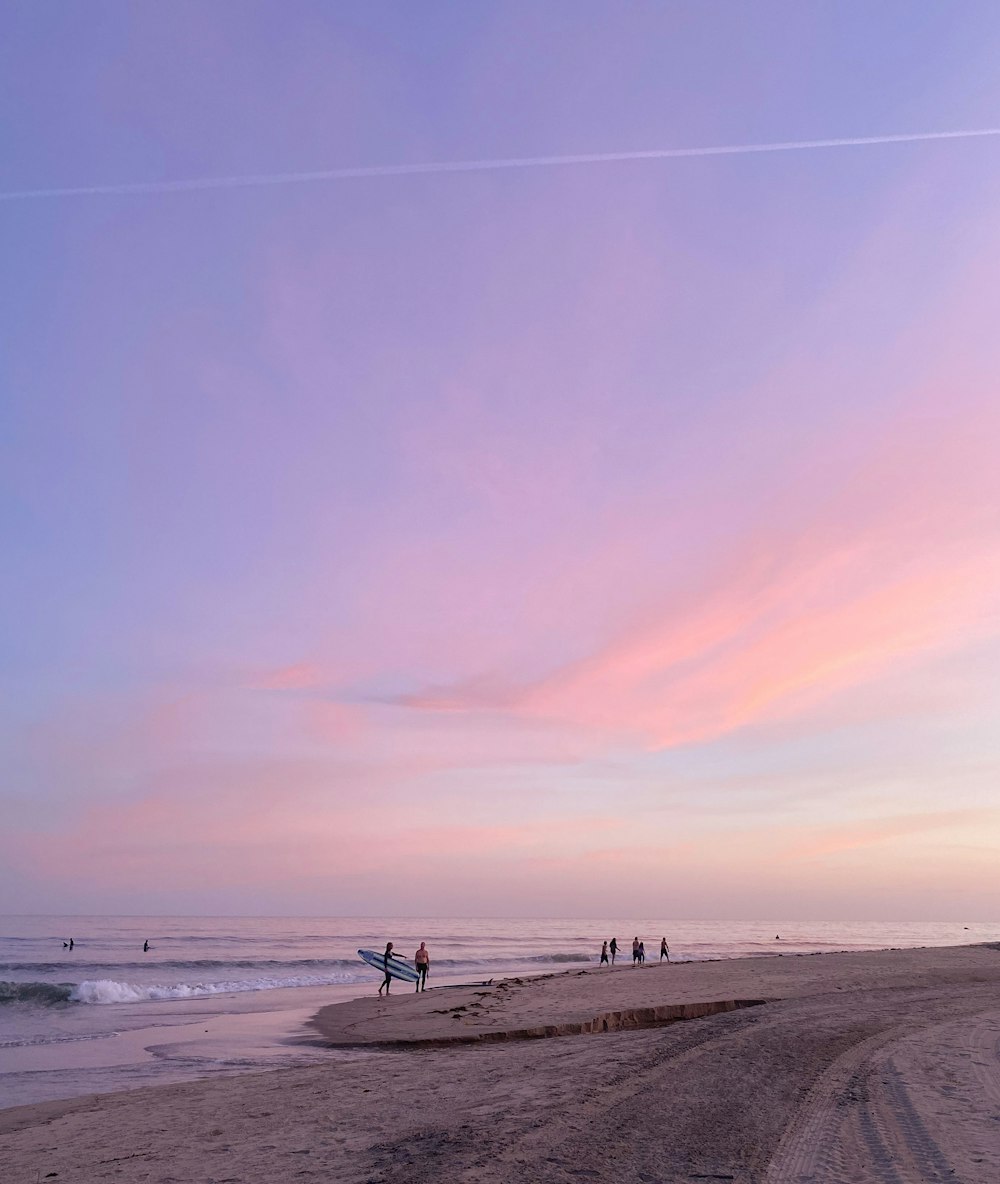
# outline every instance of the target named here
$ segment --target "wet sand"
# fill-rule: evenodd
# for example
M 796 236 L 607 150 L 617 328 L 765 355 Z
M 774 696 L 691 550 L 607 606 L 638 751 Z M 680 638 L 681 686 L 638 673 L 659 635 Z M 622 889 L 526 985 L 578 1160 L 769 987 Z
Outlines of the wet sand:
M 903 1184 L 939 1180 L 994 1184 L 1000 1176 L 1000 950 L 972 947 L 790 957 L 577 972 L 475 988 L 367 998 L 322 1009 L 312 1022 L 316 1040 L 332 1046 L 329 1063 L 0 1111 L 0 1155 L 6 1181 L 135 1181 L 180 1182 L 411 1181 L 427 1174 L 448 1182 L 729 1180 L 751 1184 Z

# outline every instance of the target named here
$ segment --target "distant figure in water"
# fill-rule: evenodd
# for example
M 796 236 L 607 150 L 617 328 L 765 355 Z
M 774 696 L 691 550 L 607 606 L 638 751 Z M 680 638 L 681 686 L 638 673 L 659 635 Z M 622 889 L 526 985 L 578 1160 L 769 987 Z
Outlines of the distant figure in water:
M 775 939 L 776 941 L 780 940 L 780 935 L 776 935 Z
M 661 938 L 660 957 L 661 963 L 665 957 L 668 962 L 670 961 L 669 954 L 669 947 L 665 937 Z
M 63 944 L 63 948 L 67 948 L 69 947 L 69 943 L 66 941 L 64 941 Z
M 415 966 L 418 973 L 418 977 L 415 989 L 418 992 L 426 989 L 426 980 L 429 969 L 430 960 L 428 951 L 425 942 L 422 941 L 414 957 Z
M 147 938 L 144 942 L 143 948 L 143 952 L 148 952 L 149 948 L 149 943 Z
M 640 964 L 644 964 L 645 958 L 644 941 L 640 941 L 638 953 L 639 959 Z
M 385 974 L 384 982 L 380 985 L 378 992 L 379 996 L 381 996 L 384 988 L 386 995 L 388 995 L 392 976 L 389 970 L 389 964 L 392 957 L 393 943 L 388 941 L 384 952 Z
M 609 948 L 611 959 L 611 965 L 614 966 L 616 954 L 618 949 L 617 939 L 614 937 L 610 940 Z
M 75 943 L 73 938 L 71 938 L 69 942 L 69 946 L 68 948 L 72 951 Z
M 609 964 L 608 942 L 605 940 L 603 943 L 600 958 L 600 965 Z

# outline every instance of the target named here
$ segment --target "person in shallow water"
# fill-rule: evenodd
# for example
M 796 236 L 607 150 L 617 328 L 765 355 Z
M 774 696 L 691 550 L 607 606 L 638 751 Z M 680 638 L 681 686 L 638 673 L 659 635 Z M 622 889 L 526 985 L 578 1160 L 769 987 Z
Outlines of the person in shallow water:
M 600 958 L 600 965 L 609 964 L 608 942 L 604 940 L 602 947 Z
M 609 948 L 611 959 L 611 964 L 613 967 L 615 963 L 615 959 L 618 948 L 616 937 L 614 937 L 610 940 Z
M 637 936 L 633 939 L 632 948 L 633 966 L 638 965 L 639 959 L 639 952 L 640 944 Z
M 670 961 L 669 954 L 669 947 L 665 937 L 661 938 L 660 957 L 661 963 L 665 957 L 668 962 Z
M 389 966 L 390 960 L 393 956 L 393 942 L 388 942 L 386 946 L 384 954 L 385 972 L 385 978 L 378 991 L 378 995 L 381 996 L 384 988 L 386 995 L 388 995 L 392 976 L 389 970 Z
M 148 952 L 149 948 L 149 943 L 147 938 L 144 942 L 143 948 L 143 952 Z
M 415 989 L 418 992 L 426 989 L 426 980 L 429 969 L 430 960 L 428 951 L 425 942 L 421 941 L 419 949 L 415 952 L 414 961 L 418 976 Z

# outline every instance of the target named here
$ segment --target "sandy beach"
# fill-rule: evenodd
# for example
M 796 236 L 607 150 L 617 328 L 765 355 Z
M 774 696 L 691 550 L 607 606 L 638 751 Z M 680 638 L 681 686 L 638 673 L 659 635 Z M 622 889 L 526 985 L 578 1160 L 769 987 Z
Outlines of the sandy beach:
M 478 987 L 372 997 L 322 1008 L 308 1026 L 317 1043 L 330 1047 L 329 1063 L 0 1111 L 0 1156 L 6 1181 L 154 1181 L 166 1184 L 315 1180 L 401 1182 L 432 1175 L 447 1182 L 729 1180 L 765 1184 L 902 1184 L 942 1180 L 995 1184 L 1000 1174 L 1000 947 L 970 947 L 782 957 L 580 971 Z

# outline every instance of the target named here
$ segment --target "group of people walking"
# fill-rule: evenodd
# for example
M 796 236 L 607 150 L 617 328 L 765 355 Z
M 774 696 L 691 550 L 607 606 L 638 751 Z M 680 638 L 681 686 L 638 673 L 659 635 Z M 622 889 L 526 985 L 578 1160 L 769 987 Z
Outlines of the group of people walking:
M 614 966 L 619 947 L 617 941 L 614 936 L 610 941 L 603 942 L 600 958 L 600 964 Z M 644 942 L 635 936 L 632 945 L 632 954 L 633 966 L 638 966 L 644 964 L 646 960 Z M 669 946 L 664 936 L 660 945 L 660 963 L 665 959 L 669 964 Z
M 422 941 L 413 958 L 413 968 L 416 972 L 415 992 L 426 990 L 426 982 L 430 966 L 430 955 L 425 942 Z M 388 995 L 393 977 L 391 963 L 394 958 L 405 966 L 410 966 L 394 952 L 393 942 L 389 941 L 386 945 L 382 958 L 384 965 L 384 979 L 378 989 L 378 996 Z M 603 941 L 600 957 L 600 964 L 614 966 L 619 949 L 617 938 Z M 633 966 L 643 965 L 646 959 L 644 942 L 635 935 L 632 945 L 632 958 Z M 670 961 L 669 946 L 664 936 L 660 944 L 659 962 Z

